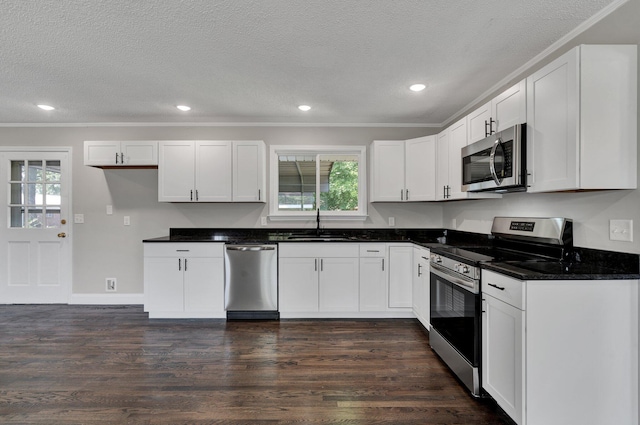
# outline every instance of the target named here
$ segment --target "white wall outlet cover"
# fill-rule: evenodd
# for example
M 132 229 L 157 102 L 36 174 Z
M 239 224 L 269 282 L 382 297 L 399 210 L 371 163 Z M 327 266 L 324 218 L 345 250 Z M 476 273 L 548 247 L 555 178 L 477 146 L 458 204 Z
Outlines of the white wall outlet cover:
M 390 227 L 394 227 L 395 225 L 395 217 L 389 217 L 388 219 L 388 223 Z
M 83 224 L 84 222 L 84 214 L 74 214 L 74 223 L 79 224 Z
M 106 214 L 108 215 L 112 215 L 113 213 L 113 206 L 111 205 L 107 205 L 106 208 Z
M 610 240 L 615 241 L 622 241 L 633 242 L 633 220 L 617 220 L 610 220 L 610 233 L 609 231 Z
M 129 226 L 130 224 L 130 216 L 124 216 L 124 220 L 123 221 L 125 226 Z

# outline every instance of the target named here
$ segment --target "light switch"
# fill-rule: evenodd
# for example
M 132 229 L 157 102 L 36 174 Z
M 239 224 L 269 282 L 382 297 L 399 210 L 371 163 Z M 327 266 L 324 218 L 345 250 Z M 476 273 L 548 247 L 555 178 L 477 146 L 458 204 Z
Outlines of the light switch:
M 610 220 L 610 240 L 615 241 L 624 241 L 633 242 L 633 220 Z
M 112 215 L 113 213 L 113 206 L 111 205 L 107 205 L 106 208 L 106 214 L 108 215 Z

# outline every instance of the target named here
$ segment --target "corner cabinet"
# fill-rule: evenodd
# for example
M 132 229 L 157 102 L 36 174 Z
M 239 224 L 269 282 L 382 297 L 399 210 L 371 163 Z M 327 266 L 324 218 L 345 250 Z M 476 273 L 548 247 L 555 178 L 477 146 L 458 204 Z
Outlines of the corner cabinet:
M 467 199 L 500 198 L 501 194 L 482 192 L 476 193 L 462 191 L 462 168 L 461 149 L 468 145 L 467 122 L 467 116 L 453 124 L 437 135 L 436 190 L 436 200 L 443 201 Z
M 435 199 L 435 172 L 436 136 L 427 136 L 408 140 L 374 141 L 371 146 L 371 160 L 372 166 L 371 177 L 371 202 L 393 202 L 430 201 Z
M 158 197 L 160 202 L 265 202 L 265 147 L 263 141 L 163 141 L 159 143 L 158 188 Z
M 144 243 L 144 275 L 145 309 L 151 318 L 224 318 L 224 243 L 171 243 Z
M 84 141 L 84 165 L 100 168 L 157 168 L 158 164 L 158 141 Z
M 527 160 L 529 192 L 547 192 L 573 190 L 619 189 L 637 189 L 637 45 L 581 45 L 571 50 L 527 78 Z
M 512 126 L 526 122 L 526 80 L 522 81 L 506 90 L 502 93 L 470 114 L 468 116 L 468 139 L 470 144 L 480 140 L 498 131 L 503 130 Z

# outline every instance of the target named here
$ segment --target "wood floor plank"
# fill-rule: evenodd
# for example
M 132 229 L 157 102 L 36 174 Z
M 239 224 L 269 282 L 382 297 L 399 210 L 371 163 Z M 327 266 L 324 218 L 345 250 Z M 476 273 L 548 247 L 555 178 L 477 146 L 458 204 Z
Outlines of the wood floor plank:
M 473 399 L 429 347 L 428 336 L 415 320 L 298 320 L 231 322 L 220 320 L 150 320 L 139 306 L 0 305 L 0 424 L 265 424 L 282 423 L 317 424 L 513 424 L 491 401 Z

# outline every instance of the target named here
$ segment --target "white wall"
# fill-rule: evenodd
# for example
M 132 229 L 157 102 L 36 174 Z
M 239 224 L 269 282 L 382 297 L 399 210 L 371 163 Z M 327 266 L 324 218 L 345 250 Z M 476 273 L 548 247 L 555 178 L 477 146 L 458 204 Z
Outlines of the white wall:
M 616 191 L 542 194 L 507 194 L 500 200 L 464 201 L 449 203 L 444 206 L 443 225 L 448 228 L 475 232 L 490 233 L 491 221 L 494 216 L 560 216 L 574 219 L 575 246 L 594 248 L 623 252 L 640 253 L 640 193 L 637 189 Z M 626 4 L 584 32 L 568 42 L 547 58 L 514 78 L 501 89 L 492 94 L 489 98 L 535 71 L 559 55 L 580 44 L 640 44 L 640 0 L 629 0 Z M 609 219 L 632 219 L 634 223 L 633 242 L 609 241 Z M 462 116 L 488 100 L 484 99 L 463 113 Z
M 422 128 L 266 127 L 47 127 L 0 128 L 0 146 L 71 146 L 73 150 L 72 170 L 73 180 L 73 214 L 84 214 L 85 224 L 72 224 L 73 250 L 73 294 L 105 294 L 105 277 L 118 278 L 118 294 L 143 293 L 142 240 L 168 235 L 170 227 L 205 227 L 242 228 L 260 227 L 260 217 L 268 215 L 267 204 L 175 204 L 158 202 L 157 169 L 104 170 L 83 165 L 83 140 L 151 140 L 192 139 L 247 140 L 262 139 L 268 144 L 343 144 L 368 145 L 374 139 L 403 139 L 421 136 L 435 131 Z M 442 227 L 442 204 L 369 204 L 369 219 L 364 222 L 336 222 L 324 223 L 325 227 L 355 227 L 386 228 L 389 216 L 396 217 L 396 227 L 413 228 Z M 315 220 L 271 223 L 266 227 L 315 227 Z M 123 226 L 124 215 L 131 216 L 131 226 Z M 106 215 L 106 205 L 113 205 L 113 215 Z

